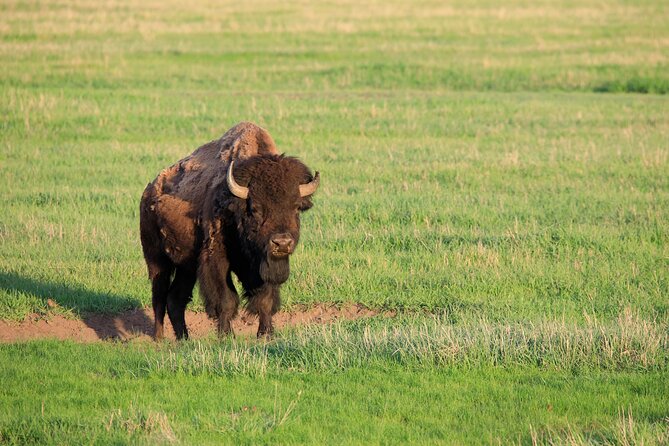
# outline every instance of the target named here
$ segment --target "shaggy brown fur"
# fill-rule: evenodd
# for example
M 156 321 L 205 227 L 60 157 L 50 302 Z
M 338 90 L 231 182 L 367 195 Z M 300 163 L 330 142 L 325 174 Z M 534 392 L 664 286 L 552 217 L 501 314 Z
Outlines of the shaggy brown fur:
M 191 297 L 194 284 L 198 279 L 208 315 L 218 321 L 219 334 L 231 333 L 230 321 L 237 313 L 239 298 L 232 281 L 232 271 L 240 279 L 248 301 L 248 310 L 260 316 L 258 335 L 272 334 L 272 315 L 280 308 L 279 287 L 289 277 L 288 259 L 299 239 L 299 212 L 311 208 L 310 196 L 300 197 L 300 186 L 314 180 L 308 168 L 297 159 L 279 155 L 271 136 L 263 129 L 251 123 L 243 122 L 232 128 L 220 139 L 201 146 L 190 155 L 160 173 L 156 179 L 146 187 L 140 205 L 140 230 L 143 250 L 152 284 L 152 298 L 155 320 L 155 336 L 158 340 L 164 336 L 163 323 L 166 309 L 178 338 L 189 336 L 184 319 L 185 308 Z M 234 161 L 234 178 L 239 185 L 248 188 L 248 198 L 241 199 L 231 193 L 226 182 L 227 168 Z

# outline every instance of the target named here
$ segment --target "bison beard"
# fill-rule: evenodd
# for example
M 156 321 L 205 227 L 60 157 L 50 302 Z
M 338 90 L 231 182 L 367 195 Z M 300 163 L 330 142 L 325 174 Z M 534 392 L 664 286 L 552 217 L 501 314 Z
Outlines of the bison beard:
M 236 315 L 240 299 L 232 279 L 233 273 L 239 278 L 248 301 L 247 310 L 259 316 L 258 336 L 272 335 L 272 316 L 280 307 L 279 287 L 290 277 L 289 257 L 299 239 L 299 213 L 312 207 L 311 196 L 318 187 L 318 172 L 313 176 L 305 165 L 297 159 L 279 155 L 269 134 L 252 123 L 241 123 L 231 129 L 219 140 L 208 143 L 174 165 L 164 170 L 145 190 L 140 205 L 140 232 L 144 254 L 152 284 L 152 298 L 155 320 L 155 339 L 163 338 L 163 319 L 167 311 L 178 339 L 188 336 L 184 315 L 194 284 L 198 281 L 208 315 L 217 320 L 219 335 L 232 333 L 230 322 Z
M 289 265 L 289 257 L 287 256 L 283 258 L 274 258 L 268 255 L 268 258 L 260 263 L 259 273 L 262 280 L 267 283 L 275 285 L 279 285 L 288 280 L 290 270 Z
M 254 241 L 249 234 L 245 234 L 233 228 L 236 225 L 231 225 L 227 228 L 229 232 L 236 231 L 236 238 L 243 241 L 239 247 L 233 244 L 228 246 L 228 250 L 236 252 L 242 253 L 242 257 L 235 257 L 232 261 L 232 265 L 233 270 L 240 270 L 240 264 L 249 266 L 243 270 L 249 274 L 240 274 L 240 277 L 244 283 L 245 288 L 250 289 L 254 289 L 260 287 L 264 284 L 268 284 L 279 286 L 288 280 L 290 271 L 290 255 L 286 255 L 279 257 L 271 254 L 268 249 L 260 246 L 266 246 L 270 242 L 262 240 Z M 235 216 L 230 216 L 229 219 L 234 220 Z

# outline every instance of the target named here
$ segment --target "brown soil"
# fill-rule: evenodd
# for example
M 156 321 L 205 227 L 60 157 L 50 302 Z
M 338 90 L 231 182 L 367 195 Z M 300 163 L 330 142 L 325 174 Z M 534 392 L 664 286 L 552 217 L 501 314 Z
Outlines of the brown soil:
M 151 340 L 153 331 L 153 317 L 151 309 L 136 309 L 118 315 L 91 314 L 79 319 L 72 319 L 57 315 L 46 317 L 34 315 L 21 322 L 0 321 L 0 342 L 11 342 L 49 338 L 82 342 L 92 342 L 104 340 Z M 295 308 L 290 311 L 281 311 L 272 318 L 276 329 L 309 324 L 325 324 L 341 319 L 351 320 L 375 315 L 380 313 L 358 305 L 353 304 L 339 308 L 330 305 L 321 304 L 308 308 Z M 216 335 L 215 325 L 205 314 L 186 311 L 186 321 L 191 337 L 196 339 Z M 247 336 L 254 336 L 258 327 L 258 322 L 256 317 L 242 313 L 233 322 L 233 328 L 236 335 Z M 166 337 L 174 340 L 174 335 L 167 316 L 165 326 Z

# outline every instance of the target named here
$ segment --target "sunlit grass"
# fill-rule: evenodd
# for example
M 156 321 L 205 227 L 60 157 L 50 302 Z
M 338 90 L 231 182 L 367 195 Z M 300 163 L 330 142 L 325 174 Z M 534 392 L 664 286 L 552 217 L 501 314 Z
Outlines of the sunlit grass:
M 207 373 L 224 376 L 241 374 L 259 377 L 285 370 L 302 373 L 335 371 L 386 363 L 395 363 L 405 367 L 462 367 L 499 366 L 503 367 L 528 366 L 551 370 L 665 370 L 669 362 L 667 324 L 643 320 L 628 310 L 613 323 L 602 323 L 594 319 L 583 325 L 560 321 L 545 320 L 537 323 L 496 323 L 483 319 L 468 319 L 453 325 L 447 315 L 434 317 L 401 317 L 391 321 L 363 321 L 297 329 L 283 334 L 271 343 L 258 343 L 245 340 L 220 343 L 202 342 L 147 357 L 146 369 L 152 373 L 184 373 L 188 375 Z
M 428 317 L 351 323 L 284 333 L 276 341 L 204 340 L 176 343 L 103 343 L 83 345 L 70 342 L 43 341 L 0 346 L 4 387 L 0 391 L 2 401 L 16 409 L 0 413 L 0 437 L 6 444 L 56 444 L 94 439 L 101 444 L 212 443 L 329 443 L 333 437 L 339 442 L 381 444 L 390 432 L 398 443 L 478 443 L 482 437 L 502 442 L 580 444 L 636 438 L 649 444 L 663 444 L 667 427 L 666 371 L 667 353 L 666 323 L 644 321 L 625 313 L 617 324 L 563 325 L 550 321 L 534 326 L 471 321 L 453 327 L 443 319 Z

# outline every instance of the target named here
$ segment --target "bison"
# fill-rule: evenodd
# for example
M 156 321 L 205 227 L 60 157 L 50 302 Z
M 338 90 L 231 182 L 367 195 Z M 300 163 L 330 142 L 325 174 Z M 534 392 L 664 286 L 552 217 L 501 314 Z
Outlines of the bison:
M 219 139 L 201 146 L 190 155 L 164 170 L 144 190 L 140 205 L 140 232 L 143 251 L 152 285 L 152 303 L 155 319 L 154 338 L 164 338 L 164 319 L 166 310 L 178 339 L 188 338 L 188 331 L 185 321 L 185 308 L 191 299 L 194 285 L 198 281 L 208 316 L 217 321 L 218 335 L 232 334 L 231 321 L 237 314 L 240 299 L 231 276 L 233 272 L 243 287 L 249 312 L 259 316 L 258 338 L 273 333 L 272 316 L 280 307 L 280 286 L 289 278 L 289 258 L 298 243 L 300 232 L 300 213 L 312 207 L 312 196 L 319 186 L 319 173 L 312 174 L 306 165 L 297 159 L 279 154 L 272 138 L 265 130 L 252 123 L 242 122 L 229 130 Z

